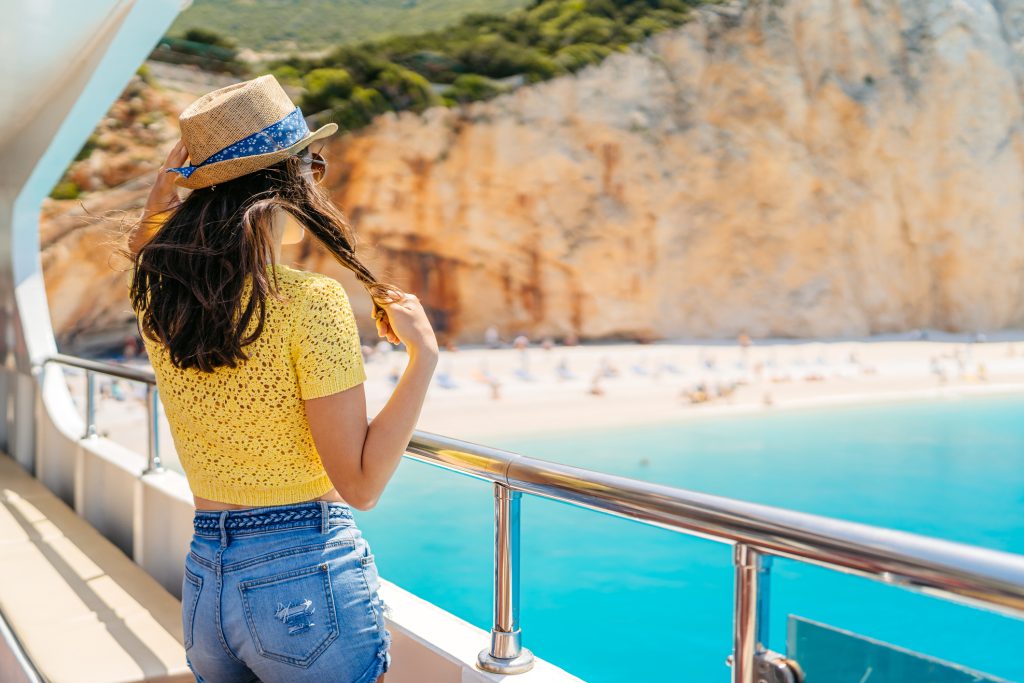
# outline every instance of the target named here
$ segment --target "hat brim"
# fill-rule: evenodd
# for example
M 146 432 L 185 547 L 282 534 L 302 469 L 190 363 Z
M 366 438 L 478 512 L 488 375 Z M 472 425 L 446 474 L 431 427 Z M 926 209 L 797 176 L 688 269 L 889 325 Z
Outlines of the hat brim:
M 176 173 L 174 184 L 195 190 L 234 179 L 269 166 L 301 150 L 313 142 L 333 134 L 339 129 L 335 122 L 329 122 L 290 146 L 276 151 L 221 161 L 197 168 L 188 178 Z

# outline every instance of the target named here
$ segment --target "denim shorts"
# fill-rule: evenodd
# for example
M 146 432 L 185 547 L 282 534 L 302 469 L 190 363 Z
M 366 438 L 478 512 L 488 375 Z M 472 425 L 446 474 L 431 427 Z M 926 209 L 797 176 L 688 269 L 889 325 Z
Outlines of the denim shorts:
M 372 683 L 390 667 L 391 633 L 385 628 L 384 605 L 378 594 L 380 582 L 373 554 L 355 523 L 349 505 L 328 501 L 310 501 L 237 510 L 195 510 L 194 532 L 185 564 L 182 586 L 182 615 L 186 660 L 198 683 L 290 682 Z

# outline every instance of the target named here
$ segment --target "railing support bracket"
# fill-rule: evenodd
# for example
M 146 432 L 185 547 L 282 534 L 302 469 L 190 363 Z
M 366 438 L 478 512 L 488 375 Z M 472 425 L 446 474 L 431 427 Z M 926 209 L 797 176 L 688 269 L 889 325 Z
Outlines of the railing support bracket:
M 770 601 L 770 573 L 772 558 L 749 544 L 737 543 L 734 547 L 735 585 L 734 608 L 734 635 L 733 654 L 728 657 L 726 663 L 732 667 L 732 683 L 803 683 L 803 673 L 796 662 L 768 649 Z

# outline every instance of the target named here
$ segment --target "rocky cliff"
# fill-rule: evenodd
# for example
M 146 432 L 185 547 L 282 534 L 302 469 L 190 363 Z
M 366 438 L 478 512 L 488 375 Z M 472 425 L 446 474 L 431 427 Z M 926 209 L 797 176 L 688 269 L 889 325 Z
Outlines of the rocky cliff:
M 77 199 L 45 199 L 41 208 L 40 235 L 41 260 L 51 319 L 60 350 L 67 352 L 86 352 L 102 347 L 121 348 L 125 334 L 134 334 L 137 330 L 127 296 L 127 263 L 115 256 L 114 246 L 127 246 L 122 234 L 140 214 L 156 171 L 179 136 L 176 117 L 198 94 L 153 88 L 136 75 L 98 125 L 86 145 L 88 150 L 67 169 L 63 182 L 72 183 L 83 192 Z
M 492 322 L 506 332 L 583 336 L 733 336 L 744 329 L 754 336 L 858 335 L 920 327 L 969 330 L 1024 326 L 1024 5 L 1006 0 L 754 0 L 701 11 L 694 22 L 581 72 L 459 109 L 384 116 L 360 133 L 338 138 L 327 149 L 336 201 L 349 213 L 379 275 L 410 287 L 435 312 L 438 327 L 465 341 L 477 340 Z M 291 254 L 301 266 L 340 276 L 344 271 L 307 245 Z M 109 293 L 111 304 L 127 311 L 121 285 Z M 357 301 L 359 285 L 341 277 Z

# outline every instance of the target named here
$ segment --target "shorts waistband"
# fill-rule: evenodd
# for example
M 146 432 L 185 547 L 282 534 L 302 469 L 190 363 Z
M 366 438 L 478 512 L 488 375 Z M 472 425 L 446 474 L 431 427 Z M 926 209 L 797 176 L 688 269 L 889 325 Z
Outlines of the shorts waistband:
M 193 523 L 195 534 L 203 536 L 219 537 L 222 529 L 229 533 L 234 533 L 274 528 L 305 527 L 325 526 L 345 521 L 355 521 L 350 506 L 341 502 L 317 500 L 291 504 L 258 507 L 234 510 L 195 510 Z

